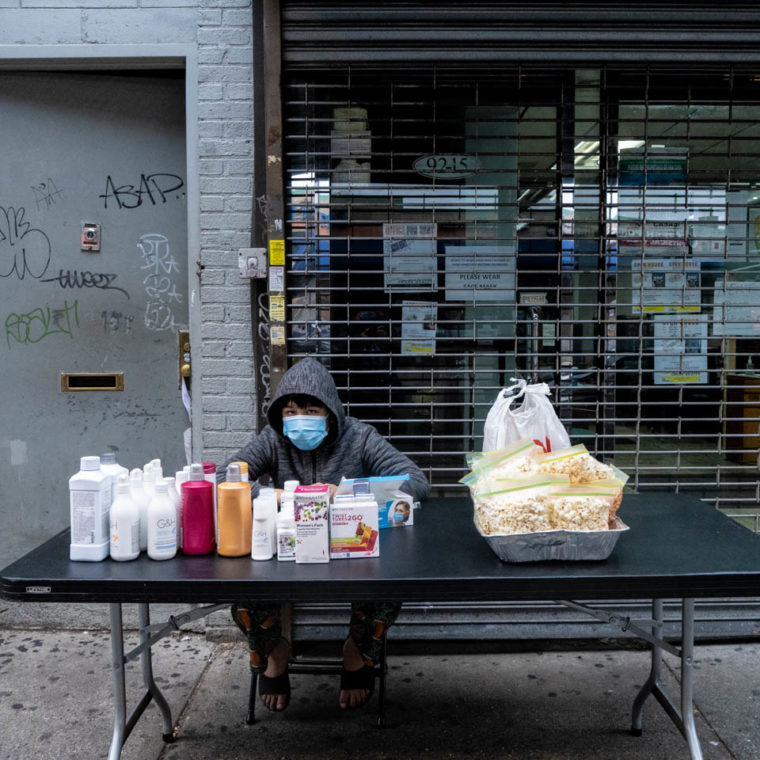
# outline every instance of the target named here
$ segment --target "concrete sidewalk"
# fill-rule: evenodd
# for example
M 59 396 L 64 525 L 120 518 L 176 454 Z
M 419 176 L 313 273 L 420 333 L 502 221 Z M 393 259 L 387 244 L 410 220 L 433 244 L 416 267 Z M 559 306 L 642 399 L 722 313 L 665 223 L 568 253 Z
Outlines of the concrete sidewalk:
M 284 715 L 258 710 L 259 721 L 252 727 L 245 724 L 249 676 L 245 643 L 209 642 L 203 634 L 179 632 L 154 646 L 154 672 L 172 710 L 179 733 L 175 744 L 163 744 L 158 710 L 152 704 L 130 738 L 122 755 L 125 760 L 233 760 L 335 758 L 391 759 L 402 758 L 500 758 L 504 760 L 684 760 L 690 757 L 684 740 L 652 697 L 644 708 L 644 736 L 629 736 L 631 701 L 648 674 L 649 653 L 635 650 L 581 650 L 507 654 L 443 655 L 394 654 L 390 643 L 386 728 L 376 729 L 376 701 L 354 713 L 339 710 L 336 676 L 292 676 L 292 703 Z M 109 636 L 104 632 L 0 630 L 0 760 L 87 760 L 107 757 L 112 727 L 112 697 Z M 696 720 L 705 760 L 758 760 L 760 756 L 760 642 L 697 646 Z M 128 700 L 131 708 L 141 692 L 139 664 L 128 665 Z M 668 658 L 665 679 L 675 690 L 679 675 L 674 658 Z M 138 638 L 130 633 L 127 644 L 134 645 Z

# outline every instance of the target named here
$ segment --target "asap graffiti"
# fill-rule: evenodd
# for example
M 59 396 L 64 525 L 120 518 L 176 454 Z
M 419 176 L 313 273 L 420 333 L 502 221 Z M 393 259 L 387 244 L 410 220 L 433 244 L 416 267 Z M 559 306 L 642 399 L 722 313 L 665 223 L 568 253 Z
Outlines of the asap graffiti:
M 108 208 L 108 199 L 113 199 L 119 209 L 132 209 L 140 207 L 144 203 L 148 203 L 154 206 L 160 203 L 166 203 L 170 194 L 177 193 L 176 198 L 180 197 L 179 191 L 184 185 L 182 178 L 177 175 L 168 173 L 155 173 L 150 175 L 141 174 L 137 185 L 127 184 L 117 186 L 110 175 L 107 178 L 105 192 L 97 197 L 104 199 L 104 207 Z

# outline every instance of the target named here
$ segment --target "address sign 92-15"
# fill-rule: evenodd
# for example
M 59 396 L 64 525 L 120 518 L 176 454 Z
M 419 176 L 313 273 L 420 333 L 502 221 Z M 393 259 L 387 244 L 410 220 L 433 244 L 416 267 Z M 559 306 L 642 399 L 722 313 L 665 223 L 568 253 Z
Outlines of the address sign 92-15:
M 413 168 L 417 173 L 423 176 L 442 180 L 463 178 L 475 174 L 478 169 L 478 160 L 476 156 L 459 154 L 440 154 L 422 156 L 414 160 Z

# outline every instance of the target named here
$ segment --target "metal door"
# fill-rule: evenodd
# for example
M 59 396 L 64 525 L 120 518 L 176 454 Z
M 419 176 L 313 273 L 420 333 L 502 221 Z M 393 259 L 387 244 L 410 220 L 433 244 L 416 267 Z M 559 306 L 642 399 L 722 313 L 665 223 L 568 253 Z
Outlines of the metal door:
M 0 139 L 3 143 L 0 182 L 0 319 L 2 323 L 0 389 L 3 410 L 0 438 L 0 564 L 6 563 L 68 524 L 67 478 L 78 469 L 79 456 L 114 451 L 120 463 L 131 469 L 159 456 L 168 475 L 185 463 L 183 433 L 189 423 L 178 385 L 178 331 L 187 325 L 187 288 L 186 171 L 183 76 L 174 73 L 12 72 L 0 76 Z

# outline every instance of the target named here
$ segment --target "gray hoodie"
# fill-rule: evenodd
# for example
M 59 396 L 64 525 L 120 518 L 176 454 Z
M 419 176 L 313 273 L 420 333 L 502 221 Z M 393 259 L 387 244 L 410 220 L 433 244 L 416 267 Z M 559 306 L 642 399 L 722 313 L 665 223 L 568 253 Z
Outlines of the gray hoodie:
M 291 367 L 281 378 L 267 414 L 269 423 L 226 463 L 217 469 L 217 482 L 225 479 L 227 463 L 234 461 L 247 461 L 253 495 L 258 494 L 257 478 L 263 475 L 271 476 L 274 487 L 282 488 L 286 480 L 296 479 L 304 486 L 319 482 L 338 484 L 342 477 L 349 478 L 409 474 L 409 480 L 402 489 L 420 501 L 428 496 L 430 488 L 427 479 L 419 467 L 382 437 L 373 426 L 346 415 L 334 382 L 326 368 L 316 359 L 306 357 Z M 282 411 L 286 396 L 305 394 L 316 398 L 328 408 L 330 420 L 326 439 L 313 451 L 301 451 L 282 434 Z

